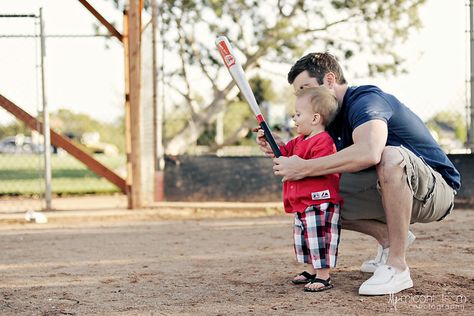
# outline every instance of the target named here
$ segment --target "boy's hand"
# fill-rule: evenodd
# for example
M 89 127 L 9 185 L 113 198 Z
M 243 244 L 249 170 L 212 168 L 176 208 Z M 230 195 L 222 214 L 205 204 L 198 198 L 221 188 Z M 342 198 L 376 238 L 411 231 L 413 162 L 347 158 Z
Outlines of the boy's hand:
M 266 140 L 263 129 L 259 127 L 257 127 L 252 130 L 252 131 L 257 133 L 256 141 L 261 151 L 265 153 L 266 156 L 271 157 L 275 157 L 273 152 L 269 144 Z M 284 144 L 281 138 L 277 135 L 272 133 L 275 140 L 278 146 L 284 146 Z

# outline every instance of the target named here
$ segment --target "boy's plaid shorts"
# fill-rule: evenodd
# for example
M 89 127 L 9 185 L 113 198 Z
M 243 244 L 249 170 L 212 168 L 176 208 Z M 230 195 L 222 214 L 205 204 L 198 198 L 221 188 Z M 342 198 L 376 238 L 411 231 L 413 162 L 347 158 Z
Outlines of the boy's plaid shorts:
M 328 268 L 336 267 L 336 263 L 341 226 L 340 219 L 340 208 L 339 204 L 327 203 L 310 206 L 303 213 L 294 212 L 294 247 L 297 261 L 301 263 L 311 263 L 315 269 Z

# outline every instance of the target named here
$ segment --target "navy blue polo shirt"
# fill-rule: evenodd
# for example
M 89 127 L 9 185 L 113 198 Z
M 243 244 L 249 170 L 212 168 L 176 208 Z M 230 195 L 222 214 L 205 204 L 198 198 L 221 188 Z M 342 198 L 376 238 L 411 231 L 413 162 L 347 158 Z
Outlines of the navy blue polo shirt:
M 459 173 L 443 151 L 434 139 L 425 125 L 419 117 L 392 95 L 384 92 L 379 88 L 375 86 L 367 85 L 368 86 L 349 87 L 345 93 L 341 109 L 335 120 L 329 125 L 327 129 L 334 141 L 338 151 L 353 144 L 352 134 L 355 128 L 371 120 L 381 120 L 387 123 L 388 129 L 388 137 L 386 145 L 391 146 L 403 146 L 411 151 L 416 155 L 420 157 L 430 166 L 441 174 L 446 181 L 453 189 L 458 190 L 461 186 Z

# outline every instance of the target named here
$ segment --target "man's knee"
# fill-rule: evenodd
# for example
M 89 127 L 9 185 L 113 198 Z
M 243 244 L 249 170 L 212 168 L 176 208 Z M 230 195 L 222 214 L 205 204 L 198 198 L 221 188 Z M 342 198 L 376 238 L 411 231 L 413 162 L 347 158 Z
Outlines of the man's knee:
M 393 180 L 394 178 L 401 179 L 400 175 L 403 173 L 403 164 L 404 156 L 400 152 L 399 147 L 391 146 L 386 146 L 382 154 L 381 161 L 376 167 L 379 182 L 381 186 L 382 186 L 390 180 Z

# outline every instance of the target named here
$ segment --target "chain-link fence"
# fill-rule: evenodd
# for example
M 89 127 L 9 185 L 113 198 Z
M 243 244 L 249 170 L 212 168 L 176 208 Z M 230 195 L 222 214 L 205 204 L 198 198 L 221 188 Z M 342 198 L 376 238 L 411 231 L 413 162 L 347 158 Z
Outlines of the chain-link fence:
M 38 133 L 22 126 L 22 124 L 17 122 L 14 117 L 2 108 L 0 108 L 0 117 L 2 117 L 2 123 L 0 123 L 0 130 L 2 130 L 0 144 L 0 212 L 22 210 L 26 211 L 31 210 L 38 210 L 44 208 L 44 157 L 42 153 L 44 148 L 44 144 L 43 137 Z
M 44 205 L 44 158 L 43 154 L 44 148 L 44 139 L 42 135 L 29 128 L 0 106 L 0 211 L 13 211 L 20 210 L 25 211 L 42 209 Z M 40 83 L 38 70 L 39 60 L 39 43 L 38 38 L 32 37 L 0 37 L 2 49 L 0 53 L 0 59 L 9 63 L 2 62 L 2 73 L 9 74 L 9 80 L 4 80 L 2 86 L 7 86 L 12 93 L 18 96 L 18 102 L 24 104 L 25 110 L 35 117 L 39 117 Z M 36 13 L 14 14 L 5 15 L 0 18 L 0 29 L 4 29 L 8 24 L 11 28 L 22 30 L 24 35 L 28 34 L 38 36 L 39 32 L 39 22 Z M 27 52 L 26 57 L 19 60 L 13 60 L 11 52 Z M 17 73 L 23 73 L 22 80 L 18 81 Z M 20 93 L 22 89 L 33 93 Z M 12 83 L 17 81 L 16 85 Z
M 4 131 L 0 146 L 0 211 L 14 211 L 39 210 L 44 208 L 45 179 L 44 174 L 44 145 L 43 136 L 35 131 L 24 127 L 23 124 L 3 109 L 0 109 L 1 118 L 9 117 L 4 123 L 0 125 L 0 130 Z M 90 194 L 108 194 L 120 192 L 118 188 L 106 180 L 99 177 L 79 161 L 62 149 L 51 146 L 52 183 L 51 184 L 53 199 L 57 197 Z M 100 153 L 92 155 L 102 164 L 124 176 L 125 156 Z M 4 134 L 10 129 L 11 134 Z
M 19 212 L 31 210 L 41 210 L 46 206 L 45 199 L 46 186 L 45 181 L 44 136 L 36 131 L 41 131 L 42 113 L 40 109 L 42 104 L 42 81 L 40 55 L 39 14 L 0 14 L 0 38 L 2 50 L 0 52 L 0 68 L 3 74 L 8 74 L 10 80 L 2 80 L 0 93 L 14 104 L 38 120 L 33 130 L 21 120 L 0 106 L 0 212 Z M 57 109 L 55 105 L 55 110 L 51 111 L 50 120 L 53 129 L 69 139 L 83 151 L 93 156 L 96 160 L 125 178 L 125 156 L 123 152 L 124 134 L 121 122 L 103 122 L 92 115 L 78 113 L 73 109 Z M 83 164 L 61 148 L 52 146 L 48 149 L 51 153 L 51 168 L 52 180 L 50 184 L 53 197 L 52 207 L 55 208 L 54 199 L 63 196 L 116 193 L 120 191 L 117 187 L 94 173 Z M 65 52 L 66 47 L 73 49 L 70 44 L 79 41 L 98 41 L 92 33 L 91 37 L 74 35 L 51 36 L 44 40 L 48 43 L 47 56 L 61 56 L 67 60 L 62 61 L 57 58 L 53 62 L 63 62 L 67 65 L 74 65 L 78 61 Z M 81 76 L 92 72 L 86 61 L 82 61 L 82 72 L 78 71 L 70 75 Z M 54 80 L 48 82 L 46 75 L 45 81 L 52 91 L 59 91 Z M 82 94 L 81 89 L 77 88 L 76 93 Z M 11 58 L 15 51 L 18 58 Z M 102 47 L 105 42 L 100 38 Z M 71 94 L 71 101 L 76 96 Z M 9 29 L 11 33 L 3 33 Z M 48 65 L 46 62 L 46 74 Z M 94 103 L 92 95 L 90 99 Z

